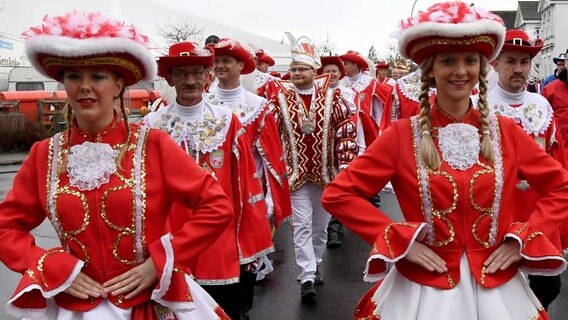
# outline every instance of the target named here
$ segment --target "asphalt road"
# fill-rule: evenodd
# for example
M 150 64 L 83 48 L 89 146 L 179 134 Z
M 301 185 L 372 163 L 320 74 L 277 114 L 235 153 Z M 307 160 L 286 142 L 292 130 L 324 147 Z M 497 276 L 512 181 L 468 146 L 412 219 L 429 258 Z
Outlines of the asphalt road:
M 284 224 L 277 232 L 275 238 L 276 252 L 271 255 L 275 269 L 273 273 L 268 276 L 268 280 L 256 287 L 254 305 L 250 315 L 252 320 L 343 320 L 352 319 L 353 310 L 358 300 L 373 284 L 362 282 L 362 273 L 370 247 L 352 233 L 347 232 L 344 246 L 338 249 L 328 250 L 324 256 L 324 261 L 321 267 L 324 275 L 325 285 L 316 287 L 318 294 L 317 303 L 309 305 L 305 305 L 300 302 L 300 286 L 295 279 L 299 271 L 295 264 L 290 225 Z M 549 313 L 552 320 L 568 320 L 568 279 L 565 272 L 563 278 L 563 285 L 561 294 L 550 307 Z M 4 305 L 11 296 L 20 276 L 10 271 L 0 264 L 0 305 Z M 39 245 L 46 248 L 57 246 L 58 241 L 50 224 L 46 222 L 33 231 Z M 392 193 L 382 193 L 382 209 L 386 212 L 395 220 L 400 220 L 400 212 L 396 199 Z M 18 167 L 12 167 L 0 166 L 0 199 L 4 198 L 5 194 L 10 187 L 14 173 L 9 173 Z M 15 318 L 6 315 L 4 308 L 0 306 L 0 320 L 14 320 Z

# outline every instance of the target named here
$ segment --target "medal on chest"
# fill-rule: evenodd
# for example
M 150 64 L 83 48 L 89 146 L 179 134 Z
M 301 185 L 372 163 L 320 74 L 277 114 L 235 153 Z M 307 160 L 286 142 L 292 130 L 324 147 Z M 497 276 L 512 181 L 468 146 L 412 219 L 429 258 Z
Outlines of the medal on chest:
M 309 109 L 305 106 L 303 100 L 296 93 L 296 104 L 297 108 L 300 112 L 299 113 L 299 122 L 300 128 L 303 134 L 310 135 L 315 131 L 316 123 L 316 115 L 315 98 L 316 100 L 315 93 L 315 89 L 311 100 Z

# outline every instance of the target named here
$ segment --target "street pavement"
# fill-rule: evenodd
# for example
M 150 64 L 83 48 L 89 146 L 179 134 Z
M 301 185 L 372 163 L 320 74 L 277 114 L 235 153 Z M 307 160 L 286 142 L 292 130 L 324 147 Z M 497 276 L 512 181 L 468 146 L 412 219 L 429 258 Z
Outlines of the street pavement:
M 270 257 L 273 261 L 275 271 L 269 275 L 267 280 L 255 288 L 255 297 L 253 309 L 250 314 L 252 320 L 343 320 L 352 319 L 353 310 L 359 298 L 373 285 L 362 281 L 362 273 L 370 247 L 354 234 L 347 232 L 344 246 L 326 252 L 321 268 L 325 279 L 325 285 L 316 287 L 318 294 L 316 303 L 308 305 L 300 303 L 300 286 L 295 279 L 299 272 L 295 264 L 290 225 L 286 223 L 278 229 L 274 239 L 276 250 Z M 19 280 L 19 275 L 7 269 L 0 262 L 0 320 L 14 320 L 17 319 L 6 315 L 5 310 L 2 306 L 9 300 Z M 561 294 L 550 307 L 549 313 L 552 320 L 563 320 L 568 319 L 568 279 L 565 272 L 563 276 L 563 284 Z M 32 232 L 36 238 L 36 243 L 41 247 L 50 248 L 58 245 L 58 241 L 50 224 L 46 221 Z M 401 216 L 396 199 L 392 193 L 381 193 L 382 202 L 381 207 L 394 220 L 400 220 Z M 0 199 L 3 199 L 12 182 L 17 166 L 0 166 Z

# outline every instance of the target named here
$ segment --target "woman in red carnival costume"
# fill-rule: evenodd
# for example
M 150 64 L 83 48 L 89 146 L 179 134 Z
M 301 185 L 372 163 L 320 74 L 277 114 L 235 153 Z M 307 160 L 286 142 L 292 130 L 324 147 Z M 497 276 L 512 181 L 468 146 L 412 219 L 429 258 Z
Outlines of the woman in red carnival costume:
M 364 296 L 355 310 L 355 319 L 408 320 L 412 319 L 463 320 L 514 319 L 548 319 L 547 314 L 531 291 L 520 271 L 531 274 L 554 275 L 564 271 L 566 262 L 547 236 L 552 235 L 568 214 L 568 173 L 511 120 L 490 114 L 486 102 L 487 83 L 485 79 L 488 61 L 495 58 L 503 44 L 505 31 L 501 18 L 481 8 L 460 2 L 438 3 L 402 23 L 399 44 L 401 54 L 419 64 L 422 71 L 421 110 L 419 115 L 397 121 L 327 186 L 322 201 L 328 211 L 373 246 L 365 271 L 366 281 L 382 281 Z M 528 222 L 516 222 L 512 196 L 517 176 L 523 176 L 542 196 Z M 388 181 L 392 182 L 405 222 L 393 222 L 381 211 L 365 200 L 383 188 Z M 473 108 L 470 98 L 471 89 L 479 82 L 478 108 Z M 435 84 L 437 95 L 432 101 L 427 97 L 430 84 Z M 394 267 L 388 272 L 387 263 L 393 263 Z
M 33 66 L 45 75 L 63 83 L 68 97 L 68 130 L 35 144 L 15 177 L 12 189 L 0 205 L 0 261 L 13 270 L 24 275 L 7 307 L 9 313 L 28 319 L 72 320 L 105 319 L 229 319 L 212 298 L 192 280 L 188 262 L 209 247 L 231 223 L 231 203 L 213 177 L 206 173 L 163 132 L 128 124 L 123 96 L 126 87 L 142 80 L 151 80 L 156 74 L 156 62 L 147 47 L 148 39 L 134 27 L 95 13 L 73 13 L 57 17 L 45 17 L 41 26 L 29 29 L 24 35 L 27 55 Z M 36 245 L 31 231 L 48 217 L 61 241 L 61 248 L 44 249 Z M 194 210 L 177 232 L 170 234 L 165 231 L 167 215 L 174 202 Z

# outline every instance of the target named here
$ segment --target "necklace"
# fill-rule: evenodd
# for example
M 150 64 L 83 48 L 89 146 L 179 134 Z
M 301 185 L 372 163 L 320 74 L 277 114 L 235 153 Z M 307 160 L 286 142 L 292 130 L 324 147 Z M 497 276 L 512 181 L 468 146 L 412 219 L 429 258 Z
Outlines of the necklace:
M 300 119 L 300 127 L 301 131 L 305 134 L 310 135 L 315 131 L 316 122 L 315 115 L 315 109 L 316 92 L 315 87 L 311 98 L 309 110 L 305 105 L 303 101 L 297 91 L 295 91 L 296 99 L 296 105 L 301 112 Z

